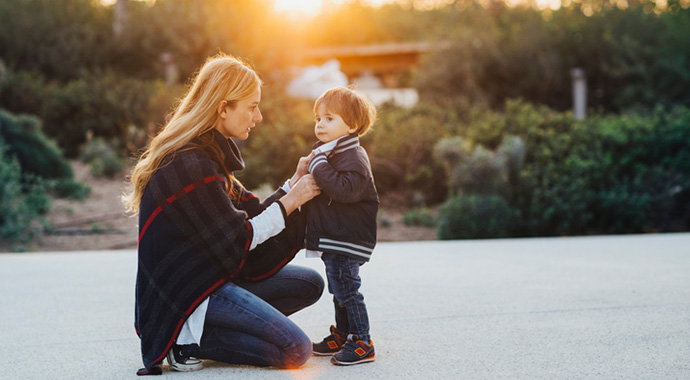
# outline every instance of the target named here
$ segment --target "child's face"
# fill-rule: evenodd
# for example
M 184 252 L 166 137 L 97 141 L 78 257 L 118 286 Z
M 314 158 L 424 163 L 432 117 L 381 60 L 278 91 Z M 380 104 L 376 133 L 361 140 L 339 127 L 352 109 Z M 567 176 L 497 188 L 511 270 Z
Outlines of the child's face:
M 321 142 L 326 143 L 355 132 L 357 128 L 350 128 L 343 120 L 340 116 L 327 110 L 325 104 L 320 104 L 315 115 L 315 135 Z

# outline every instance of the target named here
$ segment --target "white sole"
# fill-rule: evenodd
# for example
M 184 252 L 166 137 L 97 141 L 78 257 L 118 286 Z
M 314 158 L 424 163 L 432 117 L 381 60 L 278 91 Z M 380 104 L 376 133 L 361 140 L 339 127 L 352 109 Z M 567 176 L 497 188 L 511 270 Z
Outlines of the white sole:
M 181 372 L 187 372 L 196 371 L 202 369 L 203 365 L 202 362 L 200 362 L 196 364 L 182 364 L 178 363 L 174 360 L 175 359 L 170 357 L 173 355 L 169 354 L 165 356 L 167 357 L 166 358 L 171 367 L 176 371 Z
M 171 365 L 171 369 L 172 368 L 176 371 L 183 372 L 187 372 L 196 371 L 202 369 L 203 365 L 201 363 L 197 365 L 185 365 L 184 367 L 180 366 Z
M 336 365 L 347 366 L 360 364 L 369 363 L 375 361 L 375 358 L 373 358 L 361 360 L 354 362 L 341 362 L 337 360 L 334 358 L 331 359 L 332 364 Z
M 312 355 L 315 356 L 332 356 L 338 353 L 339 352 L 329 353 L 324 353 L 314 352 L 313 350 Z

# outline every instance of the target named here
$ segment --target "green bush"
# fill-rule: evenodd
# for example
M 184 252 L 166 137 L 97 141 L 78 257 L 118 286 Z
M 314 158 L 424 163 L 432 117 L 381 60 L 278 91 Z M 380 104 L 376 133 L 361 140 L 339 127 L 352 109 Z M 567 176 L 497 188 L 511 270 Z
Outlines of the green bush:
M 124 139 L 130 125 L 144 127 L 148 121 L 146 117 L 151 97 L 161 84 L 157 82 L 148 82 L 121 76 L 109 71 L 86 74 L 81 78 L 69 82 L 62 86 L 54 86 L 50 88 L 51 94 L 43 101 L 41 114 L 45 124 L 52 127 L 47 131 L 64 150 L 67 157 L 77 157 L 79 148 L 87 139 L 87 135 L 91 134 L 108 139 Z
M 110 140 L 117 140 L 132 153 L 144 146 L 146 142 L 145 135 L 156 133 L 146 129 L 164 123 L 166 114 L 170 109 L 173 102 L 183 89 L 182 85 L 167 87 L 159 80 L 145 81 L 124 76 L 111 71 L 84 72 L 80 77 L 63 83 L 54 81 L 48 82 L 41 74 L 7 69 L 5 77 L 0 83 L 0 105 L 5 109 L 15 114 L 37 114 L 46 124 L 45 132 L 56 141 L 68 157 L 77 157 L 80 145 L 86 141 L 88 134 L 105 137 Z
M 632 114 L 619 117 L 605 116 L 594 118 L 591 122 L 601 132 L 597 142 L 601 150 L 597 156 L 599 169 L 592 208 L 598 211 L 596 228 L 612 232 L 639 232 L 652 230 L 661 231 L 687 230 L 690 226 L 690 214 L 688 204 L 690 200 L 690 108 L 677 107 L 671 110 L 658 109 L 652 114 L 645 116 Z
M 47 95 L 48 91 L 46 90 L 49 86 L 44 76 L 38 73 L 22 71 L 16 71 L 7 69 L 0 82 L 0 107 L 9 111 L 15 114 L 31 114 L 38 115 L 41 111 L 43 102 Z
M 511 195 L 509 187 L 519 184 L 519 173 L 524 164 L 525 154 L 525 147 L 521 138 L 514 136 L 507 136 L 494 152 L 478 144 L 472 149 L 468 140 L 458 136 L 441 139 L 434 147 L 434 158 L 445 166 L 449 196 L 460 196 L 464 194 L 504 194 Z
M 111 145 L 106 142 L 103 138 L 98 137 L 92 139 L 84 144 L 79 158 L 89 166 L 91 174 L 97 177 L 109 177 L 111 178 L 121 172 L 124 165 L 122 158 L 120 158 Z
M 27 209 L 26 203 L 22 201 L 21 186 L 20 180 L 21 174 L 21 170 L 19 164 L 16 159 L 12 159 L 3 155 L 2 160 L 0 160 L 0 238 L 3 240 L 15 241 L 20 240 L 26 240 L 29 238 L 28 233 L 31 219 Z
M 35 211 L 37 215 L 44 215 L 51 209 L 51 201 L 46 192 L 47 188 L 46 181 L 39 177 L 31 176 L 25 176 L 24 187 L 25 201 L 30 209 Z
M 433 156 L 435 160 L 443 165 L 445 169 L 445 179 L 447 183 L 447 197 L 457 196 L 461 188 L 461 179 L 464 178 L 463 171 L 457 168 L 467 161 L 471 151 L 470 145 L 468 141 L 458 136 L 441 138 L 434 146 L 433 152 Z
M 404 195 L 410 198 L 416 193 L 423 194 L 425 204 L 434 204 L 443 201 L 447 192 L 447 187 L 443 186 L 445 174 L 444 167 L 433 159 L 433 148 L 440 139 L 458 134 L 461 116 L 465 111 L 461 104 L 450 107 L 421 103 L 408 109 L 385 105 L 380 107 L 378 120 L 369 134 L 362 138 L 362 142 L 369 154 L 377 187 L 381 195 L 393 192 Z
M 387 228 L 392 227 L 393 223 L 390 217 L 381 209 L 380 208 L 377 214 L 377 220 L 378 224 L 382 227 Z
M 79 200 L 83 201 L 91 193 L 91 188 L 84 184 L 75 181 L 71 179 L 65 179 L 61 180 L 51 181 L 47 189 L 55 196 L 59 198 L 67 198 L 75 200 Z
M 514 235 L 515 226 L 519 219 L 520 212 L 510 206 L 506 200 L 497 195 L 471 195 L 458 198 L 451 198 L 442 205 L 439 211 L 439 224 L 438 235 L 439 239 L 476 239 L 509 237 Z
M 22 180 L 21 166 L 16 158 L 8 154 L 4 141 L 0 137 L 0 240 L 22 244 L 28 242 L 36 232 L 32 226 L 33 221 L 40 219 L 40 216 L 50 209 L 50 200 L 45 194 L 43 185 L 40 181 Z M 29 183 L 28 187 L 22 184 Z
M 417 226 L 432 227 L 436 226 L 436 220 L 429 210 L 425 208 L 420 209 L 413 209 L 406 211 L 403 215 L 403 224 L 409 226 Z
M 485 196 L 481 195 L 470 195 L 457 198 L 452 198 L 443 204 L 439 212 L 439 226 L 438 235 L 440 239 L 466 239 L 510 237 L 514 235 L 515 227 L 520 215 L 519 211 L 511 207 L 505 199 L 496 195 Z
M 7 146 L 7 154 L 16 156 L 21 166 L 23 173 L 30 173 L 45 178 L 72 178 L 73 174 L 71 167 L 55 144 L 46 137 L 41 130 L 40 120 L 36 116 L 23 115 L 15 116 L 6 111 L 0 110 L 0 134 L 3 138 Z
M 489 126 L 493 127 L 492 135 L 502 139 L 495 152 L 516 161 L 512 169 L 507 164 L 508 173 L 498 190 L 490 192 L 504 196 L 512 208 L 519 209 L 522 215 L 516 234 L 523 236 L 551 236 L 608 233 L 636 233 L 648 231 L 671 231 L 688 230 L 690 225 L 690 111 L 687 107 L 660 108 L 651 113 L 633 113 L 621 115 L 594 115 L 582 122 L 576 121 L 570 113 L 559 113 L 542 106 L 536 106 L 519 101 L 510 101 L 503 112 L 487 112 L 474 118 L 462 131 L 462 138 L 488 146 L 495 144 L 493 136 L 488 141 L 483 133 Z M 462 191 L 479 193 L 466 185 Z M 511 136 L 519 137 L 521 142 L 514 140 Z

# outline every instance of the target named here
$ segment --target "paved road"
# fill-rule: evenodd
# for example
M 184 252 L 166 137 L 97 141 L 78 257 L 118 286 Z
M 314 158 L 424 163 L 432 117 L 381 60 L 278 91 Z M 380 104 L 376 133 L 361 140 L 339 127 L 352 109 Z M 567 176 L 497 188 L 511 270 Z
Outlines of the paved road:
M 185 379 L 531 379 L 690 379 L 690 234 L 661 234 L 657 235 L 435 242 L 381 243 L 377 246 L 372 262 L 362 267 L 363 289 L 370 312 L 377 362 L 346 368 L 332 366 L 327 358 L 315 357 L 299 370 L 276 370 L 205 362 L 203 371 L 177 374 L 165 366 L 164 378 Z M 140 367 L 138 340 L 133 329 L 133 301 L 136 252 L 132 250 L 83 252 L 0 254 L 0 379 L 135 379 L 135 370 Z M 331 298 L 325 294 L 317 304 L 292 316 L 313 340 L 320 340 L 332 322 Z M 301 253 L 295 263 L 323 270 L 319 259 L 305 259 Z

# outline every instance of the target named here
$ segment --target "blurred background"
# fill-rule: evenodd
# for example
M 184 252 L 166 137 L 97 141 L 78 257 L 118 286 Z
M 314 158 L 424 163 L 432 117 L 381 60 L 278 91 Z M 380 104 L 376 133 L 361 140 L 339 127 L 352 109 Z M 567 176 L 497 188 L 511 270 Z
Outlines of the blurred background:
M 382 203 L 380 236 L 395 223 L 391 215 L 400 216 L 403 225 L 425 227 L 442 239 L 581 235 L 689 231 L 690 215 L 690 0 L 398 0 L 359 1 L 215 0 L 0 0 L 0 238 L 7 250 L 21 250 L 48 235 L 71 235 L 65 227 L 80 226 L 75 234 L 104 233 L 103 220 L 123 216 L 117 199 L 126 175 L 152 136 L 161 128 L 192 75 L 209 56 L 221 52 L 241 57 L 259 71 L 265 83 L 261 107 L 265 119 L 241 147 L 247 168 L 237 176 L 250 189 L 275 188 L 291 175 L 299 156 L 307 154 L 314 141 L 312 101 L 324 89 L 334 85 L 354 85 L 378 105 L 380 118 L 362 143 L 369 153 Z M 116 186 L 109 196 L 100 195 L 99 186 Z M 135 239 L 109 248 L 137 246 Z

